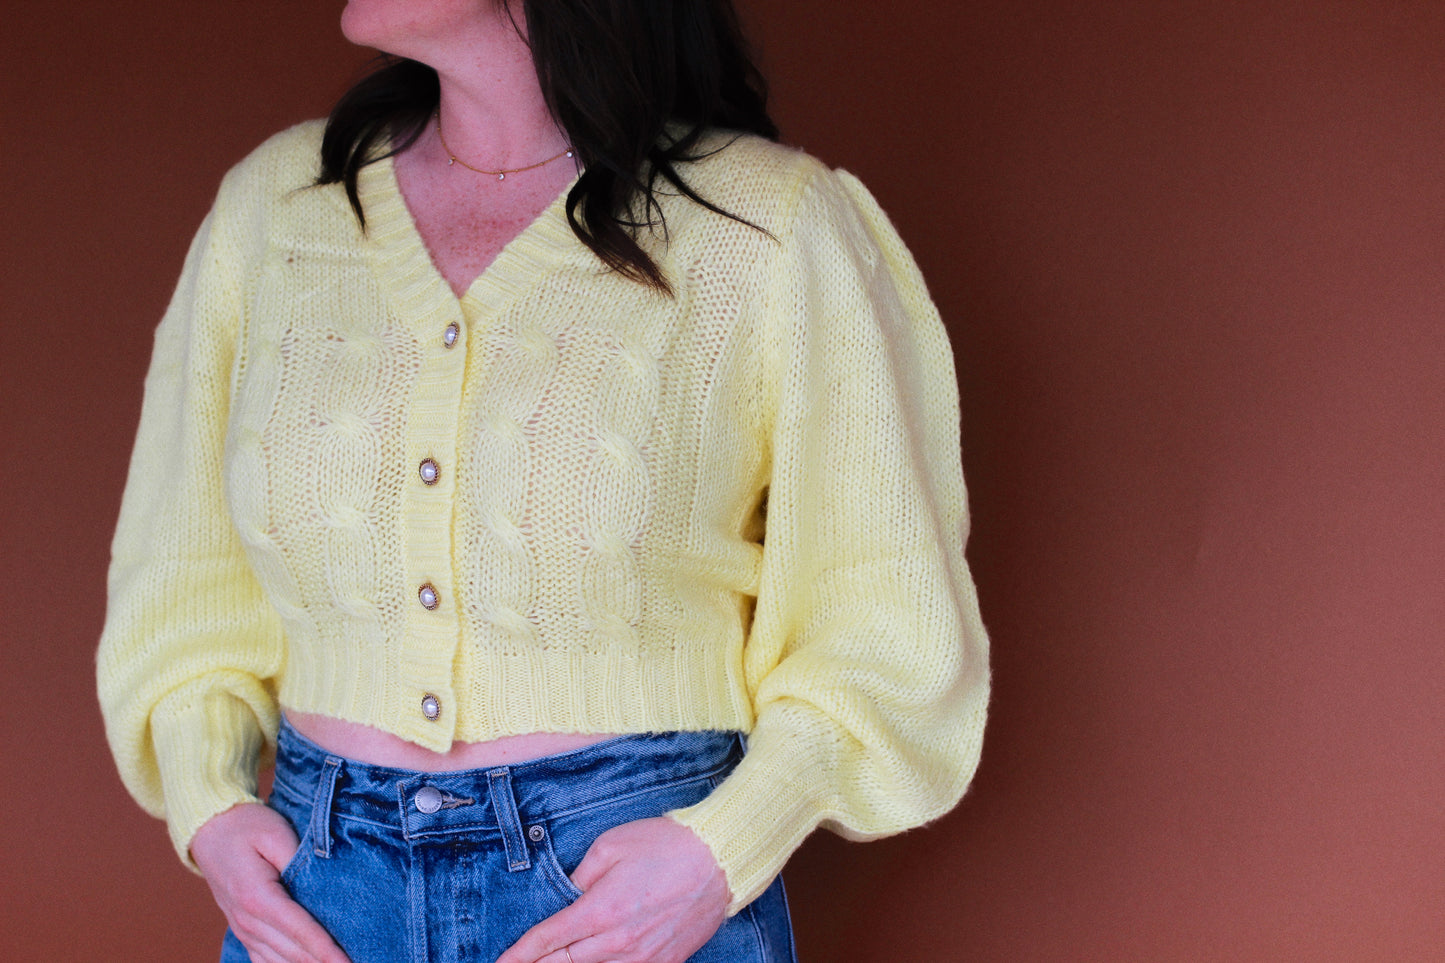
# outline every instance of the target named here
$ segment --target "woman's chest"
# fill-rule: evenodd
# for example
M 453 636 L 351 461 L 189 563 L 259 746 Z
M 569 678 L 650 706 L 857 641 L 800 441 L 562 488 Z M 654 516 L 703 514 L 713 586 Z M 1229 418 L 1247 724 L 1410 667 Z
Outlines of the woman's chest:
M 449 217 L 443 215 L 441 207 L 432 205 L 414 213 L 415 226 L 437 271 L 457 298 L 463 297 L 476 279 L 485 272 L 507 245 L 525 231 L 537 214 L 529 207 L 508 211 L 459 210 Z
M 585 270 L 558 269 L 493 302 L 436 298 L 414 315 L 397 307 L 412 303 L 363 257 L 330 257 L 277 248 L 258 284 L 236 375 L 228 474 L 229 497 L 239 521 L 275 539 L 329 545 L 353 529 L 363 533 L 439 498 L 432 508 L 475 528 L 580 529 L 588 516 L 636 515 L 655 503 L 659 490 L 694 485 L 704 449 L 720 445 L 747 464 L 758 461 L 757 405 L 760 379 L 739 304 L 720 311 L 688 296 L 664 301 L 635 283 Z
M 502 180 L 478 176 L 476 172 L 454 167 L 423 168 L 408 154 L 402 154 L 396 161 L 397 182 L 413 225 L 437 271 L 459 299 L 475 281 L 492 264 L 507 245 L 534 224 L 552 204 L 574 175 L 570 167 L 527 172 L 527 177 Z

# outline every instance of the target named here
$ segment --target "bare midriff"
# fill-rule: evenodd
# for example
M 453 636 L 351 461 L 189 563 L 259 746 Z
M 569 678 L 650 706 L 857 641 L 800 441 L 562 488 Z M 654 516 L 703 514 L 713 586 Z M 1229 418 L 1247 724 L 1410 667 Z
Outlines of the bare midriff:
M 323 715 L 288 710 L 285 717 L 301 735 L 331 753 L 372 765 L 430 772 L 441 772 L 517 764 L 550 755 L 580 748 L 611 738 L 615 734 L 533 733 L 509 736 L 482 742 L 456 742 L 445 752 L 433 751 L 376 728 Z

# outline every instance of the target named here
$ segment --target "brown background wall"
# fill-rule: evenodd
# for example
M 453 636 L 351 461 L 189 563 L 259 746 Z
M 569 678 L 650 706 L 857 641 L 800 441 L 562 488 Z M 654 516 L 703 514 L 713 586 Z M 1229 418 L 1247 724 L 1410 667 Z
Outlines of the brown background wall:
M 1445 8 L 1434 2 L 866 2 L 859 0 L 748 1 L 788 138 L 865 179 L 915 250 L 954 335 L 965 407 L 965 455 L 977 524 L 970 551 L 995 644 L 996 700 L 983 766 L 965 805 L 930 829 L 867 847 L 814 838 L 788 868 L 804 963 L 985 960 L 1420 960 L 1445 956 L 1442 574 L 1445 570 L 1444 183 Z M 162 831 L 126 799 L 104 751 L 91 674 L 106 559 L 151 336 L 190 238 L 224 169 L 276 128 L 325 111 L 361 58 L 335 32 L 337 4 L 47 1 L 7 7 L 0 140 L 6 236 L 0 271 L 4 501 L 0 703 L 6 776 L 0 950 L 9 960 L 211 960 L 222 924 L 202 885 L 174 864 Z

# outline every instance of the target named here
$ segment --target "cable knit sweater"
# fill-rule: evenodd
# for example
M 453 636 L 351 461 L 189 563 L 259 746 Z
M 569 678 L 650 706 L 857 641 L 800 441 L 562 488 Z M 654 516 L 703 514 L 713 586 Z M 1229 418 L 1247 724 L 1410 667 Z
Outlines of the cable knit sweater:
M 676 288 L 673 299 L 607 271 L 568 229 L 561 197 L 514 240 L 459 300 L 431 264 L 386 160 L 365 167 L 359 184 L 368 227 L 362 232 L 339 186 L 315 187 L 321 125 L 311 122 L 276 136 L 230 172 L 190 251 L 177 292 L 159 327 L 115 542 L 98 679 L 109 739 L 126 785 L 148 811 L 164 816 L 183 860 L 194 831 L 211 816 L 256 796 L 257 771 L 285 707 L 367 724 L 432 749 L 519 733 L 738 729 L 750 735 L 745 761 L 701 804 L 670 814 L 705 840 L 724 869 L 738 909 L 762 890 L 805 836 L 820 823 L 855 839 L 894 833 L 942 814 L 959 800 L 977 764 L 987 699 L 986 639 L 963 554 L 967 517 L 959 454 L 956 388 L 947 338 L 910 255 L 861 183 L 799 152 L 745 136 L 682 171 L 702 195 L 769 233 L 717 215 L 679 197 L 663 197 L 668 234 L 642 238 Z

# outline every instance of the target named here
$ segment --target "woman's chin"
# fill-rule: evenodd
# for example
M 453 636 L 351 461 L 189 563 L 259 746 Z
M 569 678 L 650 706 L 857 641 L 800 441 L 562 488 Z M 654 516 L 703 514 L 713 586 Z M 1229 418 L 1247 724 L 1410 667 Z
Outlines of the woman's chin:
M 366 0 L 348 0 L 341 13 L 340 22 L 341 32 L 346 39 L 355 45 L 381 49 L 385 43 L 388 32 L 385 28 L 380 12 L 370 8 L 374 6 Z

